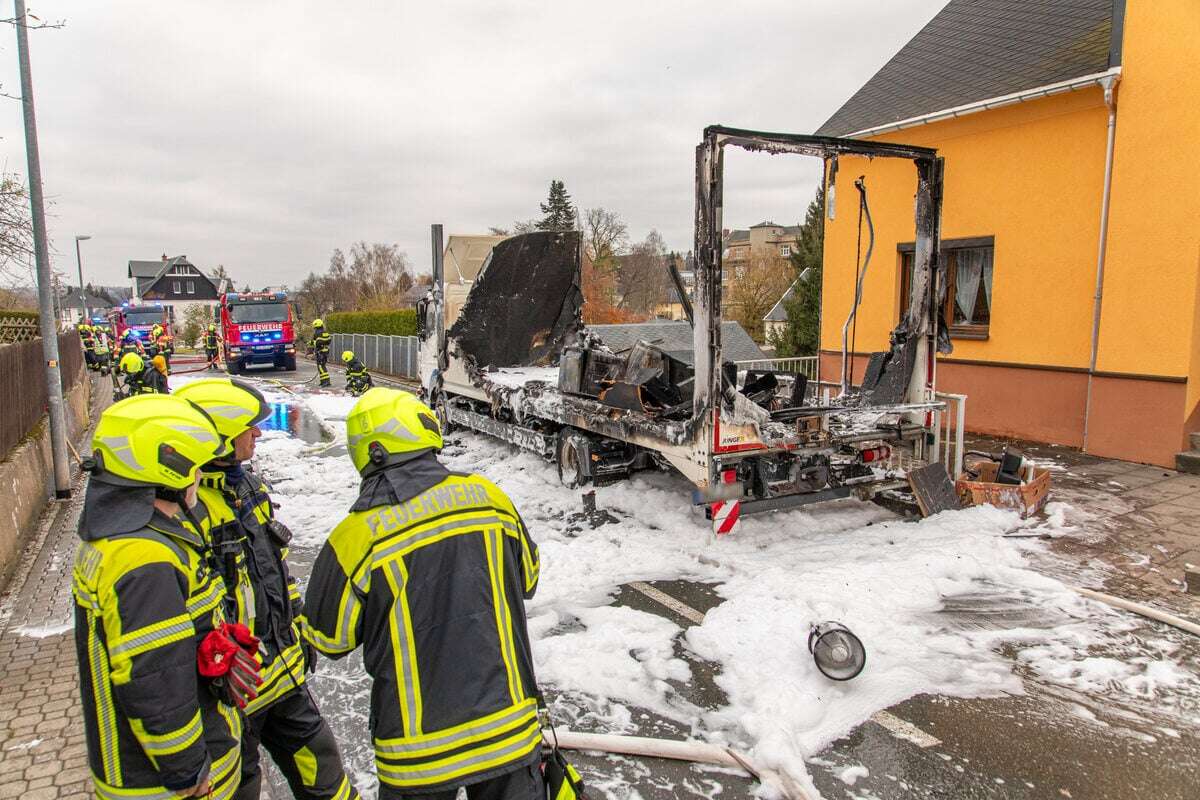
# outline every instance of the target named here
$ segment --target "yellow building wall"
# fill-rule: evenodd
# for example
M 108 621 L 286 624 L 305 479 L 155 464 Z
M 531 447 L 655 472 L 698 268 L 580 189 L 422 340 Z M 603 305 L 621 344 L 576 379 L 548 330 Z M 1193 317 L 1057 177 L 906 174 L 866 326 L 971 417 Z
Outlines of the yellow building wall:
M 986 341 L 955 339 L 953 358 L 1078 368 L 1089 366 L 1092 307 L 1104 157 L 1106 116 L 1101 90 L 1092 88 L 886 134 L 875 139 L 937 148 L 946 161 L 942 239 L 993 236 L 995 241 L 992 310 L 989 337 Z M 916 173 L 913 164 L 895 159 L 842 158 L 837 178 L 836 219 L 826 222 L 821 348 L 840 351 L 841 331 L 853 298 L 858 196 L 852 181 L 864 174 L 876 230 L 876 243 L 857 320 L 857 351 L 886 350 L 890 331 L 899 317 L 899 243 L 914 241 L 913 207 Z
M 1196 83 L 1200 68 L 1200 4 L 1194 0 L 1131 0 L 1126 8 L 1122 76 L 1117 93 L 1117 125 L 1108 250 L 1097 370 L 1189 378 L 1187 408 L 1194 409 L 1200 396 L 1200 364 L 1195 355 L 1200 344 L 1200 331 L 1195 331 L 1198 266 L 1200 260 L 1200 98 Z

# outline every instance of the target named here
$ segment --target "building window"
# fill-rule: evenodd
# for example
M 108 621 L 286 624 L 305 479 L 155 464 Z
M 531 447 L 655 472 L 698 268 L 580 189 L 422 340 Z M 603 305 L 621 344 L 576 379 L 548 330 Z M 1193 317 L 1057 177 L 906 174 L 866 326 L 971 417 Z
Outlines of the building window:
M 187 292 L 189 294 L 195 294 L 195 283 L 193 280 L 189 280 L 186 282 Z
M 969 239 L 947 240 L 942 243 L 941 254 L 947 282 L 946 300 L 943 312 L 951 337 L 969 339 L 988 339 L 993 291 L 994 243 L 993 237 L 978 237 Z M 901 265 L 901 314 L 906 313 L 910 301 L 914 250 L 912 244 L 900 245 Z
M 789 258 L 792 253 L 790 245 L 781 245 L 779 251 L 780 257 L 785 258 Z
M 182 292 L 181 285 L 181 281 L 177 280 L 172 281 L 173 293 L 175 294 L 179 294 Z

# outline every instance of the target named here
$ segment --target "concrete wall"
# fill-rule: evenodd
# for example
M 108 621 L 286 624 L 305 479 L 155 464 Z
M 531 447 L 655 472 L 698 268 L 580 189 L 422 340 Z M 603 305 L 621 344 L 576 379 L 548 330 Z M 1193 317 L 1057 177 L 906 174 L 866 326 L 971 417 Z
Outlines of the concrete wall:
M 16 446 L 0 464 L 0 493 L 5 499 L 4 510 L 0 514 L 0 590 L 5 587 L 24 548 L 33 534 L 43 511 L 54 493 L 53 471 L 48 422 L 44 416 L 32 436 Z M 67 422 L 71 441 L 80 450 L 79 440 L 102 410 L 112 403 L 107 379 L 94 378 L 84 370 L 84 374 L 65 398 Z M 92 380 L 99 382 L 94 388 Z

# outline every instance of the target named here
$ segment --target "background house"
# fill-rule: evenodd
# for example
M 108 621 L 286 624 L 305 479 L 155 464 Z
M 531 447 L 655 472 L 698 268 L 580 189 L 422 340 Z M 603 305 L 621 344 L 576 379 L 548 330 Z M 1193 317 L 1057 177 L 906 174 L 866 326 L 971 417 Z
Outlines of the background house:
M 84 317 L 84 303 L 93 318 L 105 316 L 109 310 L 130 300 L 131 292 L 128 287 L 118 287 L 86 285 L 82 301 L 78 286 L 63 286 L 55 302 L 60 327 L 73 327 Z
M 220 295 L 225 288 L 218 285 L 187 259 L 186 254 L 170 258 L 164 254 L 159 261 L 128 261 L 128 271 L 135 304 L 148 303 L 162 304 L 167 310 L 171 322 L 181 324 L 187 316 L 189 308 L 201 307 L 208 316 L 215 318 Z
M 1200 244 L 1200 105 L 1179 94 L 1200 75 L 1200 4 L 1190 0 L 1067 0 L 1031 4 L 1020 0 L 953 0 L 816 132 L 933 147 L 945 158 L 943 257 L 948 292 L 944 310 L 955 351 L 937 363 L 939 388 L 969 394 L 967 426 L 976 431 L 1071 445 L 1102 455 L 1172 466 L 1200 421 L 1200 305 L 1197 301 Z M 907 164 L 844 158 L 837 173 L 839 208 L 825 228 L 822 349 L 823 375 L 838 374 L 839 330 L 852 305 L 857 228 L 854 177 L 865 175 L 877 238 L 857 323 L 857 374 L 861 377 L 867 351 L 887 349 L 887 336 L 905 305 L 913 236 L 913 169 Z M 1112 118 L 1111 180 L 1106 178 L 1111 110 Z

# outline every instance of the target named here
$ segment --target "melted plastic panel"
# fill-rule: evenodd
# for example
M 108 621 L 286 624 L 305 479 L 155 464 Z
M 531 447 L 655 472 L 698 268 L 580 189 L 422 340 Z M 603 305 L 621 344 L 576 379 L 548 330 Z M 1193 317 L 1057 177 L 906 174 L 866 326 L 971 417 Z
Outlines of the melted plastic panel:
M 582 294 L 580 286 L 580 234 L 576 231 L 563 232 L 537 232 L 509 238 L 497 244 L 449 334 L 460 352 L 478 367 L 500 367 L 545 366 L 555 363 L 565 346 L 576 339 L 582 327 Z

